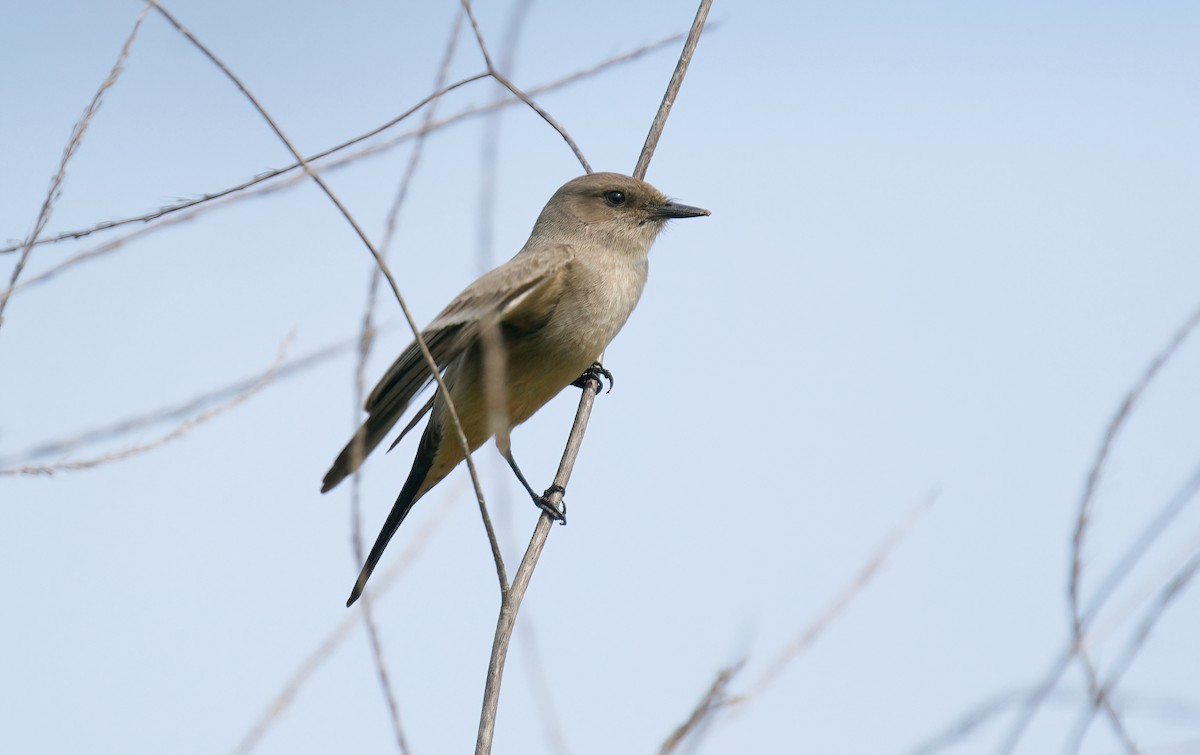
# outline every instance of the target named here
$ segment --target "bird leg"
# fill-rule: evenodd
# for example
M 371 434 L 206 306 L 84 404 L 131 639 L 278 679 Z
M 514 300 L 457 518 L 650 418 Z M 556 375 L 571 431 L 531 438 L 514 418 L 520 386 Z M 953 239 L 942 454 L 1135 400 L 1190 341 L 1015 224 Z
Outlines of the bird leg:
M 557 485 L 552 485 L 540 496 L 536 493 L 523 474 L 511 452 L 511 448 L 504 448 L 501 452 L 507 462 L 536 505 L 554 520 L 564 525 L 566 524 L 566 502 L 560 499 L 560 506 L 554 505 L 550 499 L 552 493 L 564 494 L 566 489 Z
M 588 379 L 595 379 L 602 390 L 604 386 L 604 379 L 608 380 L 609 385 L 608 390 L 604 393 L 611 393 L 614 383 L 613 374 L 602 366 L 601 362 L 596 361 L 577 379 L 570 384 L 576 387 L 584 388 Z

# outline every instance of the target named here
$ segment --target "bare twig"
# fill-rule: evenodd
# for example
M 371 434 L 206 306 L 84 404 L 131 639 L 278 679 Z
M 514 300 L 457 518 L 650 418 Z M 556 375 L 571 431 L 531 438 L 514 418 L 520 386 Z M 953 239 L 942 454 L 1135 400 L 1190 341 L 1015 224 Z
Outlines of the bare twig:
M 475 755 L 489 755 L 491 748 L 505 659 L 520 606 L 553 522 L 548 513 L 543 512 L 539 518 L 525 554 L 514 576 L 511 588 L 502 592 L 501 607 L 488 670 Z M 590 378 L 585 383 L 581 400 L 554 482 L 558 489 L 548 496 L 550 506 L 558 507 L 561 503 L 562 493 L 571 475 L 600 383 L 596 378 Z
M 119 77 L 138 31 L 150 8 L 148 3 L 137 16 L 114 64 L 96 92 L 81 118 L 75 125 L 64 149 L 57 172 L 53 177 L 32 230 L 22 245 L 20 255 L 11 273 L 7 287 L 0 294 L 0 327 L 4 323 L 3 313 L 24 267 L 39 236 L 45 228 L 51 215 L 54 203 L 60 195 L 65 178 L 68 164 L 80 146 L 85 133 L 101 104 L 106 91 L 114 85 Z
M 907 751 L 907 755 L 936 755 L 963 743 L 981 729 L 1012 709 L 1021 706 L 1033 695 L 1037 693 L 1037 689 L 1022 689 L 999 694 L 973 706 L 945 727 Z M 1188 724 L 1196 721 L 1200 711 L 1191 700 L 1177 699 L 1128 697 L 1125 701 L 1128 708 L 1142 714 L 1154 714 L 1160 721 Z M 1046 696 L 1046 704 L 1058 707 L 1067 707 L 1076 703 L 1082 690 L 1067 689 L 1055 691 Z
M 366 629 L 373 663 L 380 686 L 398 750 L 403 755 L 407 755 L 411 752 L 401 722 L 398 703 L 392 686 L 388 669 L 384 658 L 381 637 L 374 619 L 373 602 L 368 598 L 364 603 L 362 612 L 363 624 Z
M 963 742 L 984 726 L 1023 702 L 1038 691 L 1034 690 L 1018 690 L 1000 694 L 990 698 L 972 707 L 940 731 L 926 739 L 908 751 L 908 755 L 934 755 Z M 1047 695 L 1047 701 L 1062 705 L 1070 704 L 1077 698 L 1074 692 L 1062 691 L 1054 695 Z
M 676 750 L 688 735 L 711 722 L 717 712 L 738 702 L 740 698 L 729 696 L 725 690 L 744 665 L 745 659 L 733 665 L 719 671 L 713 682 L 689 715 L 689 717 L 674 730 L 660 746 L 659 755 L 668 755 Z
M 370 597 L 364 597 L 363 621 L 368 634 L 372 656 L 397 743 L 401 752 L 407 754 L 409 749 L 400 720 L 399 711 L 384 658 L 379 629 L 374 619 L 373 604 Z M 365 393 L 365 369 L 373 344 L 375 329 L 373 320 L 381 276 L 379 266 L 372 266 L 368 295 L 364 310 L 359 340 L 358 357 L 354 372 L 354 420 L 357 425 Z M 428 131 L 425 130 L 417 139 L 399 184 L 397 192 L 386 218 L 384 235 L 380 245 L 380 252 L 385 258 L 396 230 L 398 217 L 420 160 Z M 359 466 L 364 452 L 364 439 L 362 433 L 356 433 L 353 440 L 353 460 L 351 465 L 354 470 L 351 491 L 351 515 L 352 549 L 356 569 L 363 563 L 363 545 L 361 518 L 361 470 Z M 454 53 L 462 19 L 462 12 L 455 15 L 434 85 L 435 90 L 441 89 L 445 82 Z M 421 128 L 428 129 L 435 117 L 438 103 L 434 101 L 426 111 Z M 498 548 L 493 554 L 499 556 Z
M 233 751 L 233 755 L 247 755 L 255 749 L 273 723 L 285 712 L 302 688 L 316 671 L 346 639 L 361 619 L 353 608 L 298 667 Z M 432 516 L 427 519 L 383 575 L 377 576 L 358 604 L 364 606 L 388 590 L 396 580 L 413 562 L 451 511 L 456 496 L 448 496 L 449 505 L 434 507 Z
M 1175 492 L 1159 510 L 1150 522 L 1111 569 L 1093 595 L 1083 615 L 1083 625 L 1087 636 L 1093 635 L 1092 625 L 1097 623 L 1099 614 L 1117 588 L 1134 569 L 1142 558 L 1148 553 L 1155 542 L 1196 497 L 1200 490 L 1200 465 L 1197 465 Z
M 759 695 L 782 673 L 786 666 L 815 642 L 872 580 L 897 544 L 901 541 L 915 523 L 936 501 L 939 492 L 933 490 L 917 503 L 902 522 L 896 526 L 876 549 L 851 582 L 846 585 L 836 599 L 828 605 L 821 615 L 780 652 L 776 659 L 760 677 L 743 699 L 747 699 Z
M 1100 584 L 1082 618 L 1084 643 L 1089 642 L 1093 631 L 1092 627 L 1111 595 L 1149 550 L 1157 538 L 1200 491 L 1200 467 L 1198 467 L 1161 509 Z M 1012 753 L 1032 720 L 1052 691 L 1059 683 L 1068 668 L 1077 648 L 1081 644 L 1075 636 L 1056 660 L 1039 685 L 1030 692 L 1024 700 L 1015 723 L 1010 729 L 999 752 Z
M 520 605 L 552 524 L 549 515 L 544 512 L 539 518 L 527 550 L 515 574 L 511 588 L 502 592 L 501 606 L 486 681 L 475 755 L 490 755 L 505 658 Z M 566 488 L 581 445 L 595 397 L 600 387 L 599 381 L 593 378 L 585 381 L 578 409 L 554 483 L 558 491 Z M 467 0 L 462 0 L 489 70 L 496 75 Z M 684 65 L 684 71 L 678 71 L 678 81 L 673 88 L 669 88 L 659 113 L 664 120 L 670 108 L 667 98 L 673 101 L 686 69 Z M 685 51 L 694 48 L 704 25 L 694 23 L 685 42 Z M 563 495 L 557 491 L 550 494 L 549 503 L 553 506 L 559 506 Z M 702 12 L 706 13 L 711 0 L 701 0 Z M 577 155 L 587 171 L 592 172 L 576 149 Z M 498 81 L 517 93 L 506 81 L 498 77 Z M 649 155 L 644 159 L 648 165 Z
M 284 168 L 264 173 L 246 182 L 191 200 L 163 207 L 149 214 L 96 224 L 90 227 L 61 233 L 56 236 L 38 240 L 34 246 L 79 238 L 128 224 L 149 222 L 189 208 L 190 212 L 148 225 L 101 246 L 80 253 L 41 274 L 18 283 L 15 292 L 46 280 L 68 267 L 119 248 L 125 242 L 173 223 L 192 219 L 208 210 L 226 206 L 230 203 L 294 187 L 307 180 L 307 176 L 302 174 L 246 193 L 241 192 L 301 167 L 298 162 Z M 361 159 L 379 154 L 413 138 L 522 103 L 517 97 L 509 97 L 481 106 L 470 108 L 423 127 L 404 132 L 377 144 L 370 145 L 316 168 L 322 172 L 340 169 Z M 619 55 L 597 64 L 531 89 L 529 93 L 535 95 L 553 91 L 604 71 L 613 66 L 632 61 L 682 39 L 683 34 L 676 34 Z M 429 96 L 418 105 L 384 125 L 311 157 L 310 162 L 343 150 L 401 122 L 421 106 L 453 88 L 489 76 L 486 72 L 459 82 Z M 22 248 L 20 243 L 0 249 L 0 253 L 12 252 Z M 706 28 L 711 31 L 717 27 L 715 23 Z
M 480 276 L 495 266 L 494 256 L 495 218 L 499 161 L 499 148 L 503 111 L 495 110 L 487 115 L 482 130 L 482 146 L 476 229 L 476 271 Z M 501 68 L 507 72 L 513 70 L 520 35 L 533 0 L 517 0 L 511 8 L 501 44 L 499 59 Z M 505 380 L 492 377 L 485 384 L 485 399 L 489 412 L 489 426 L 507 430 L 500 422 Z M 488 327 L 483 333 L 483 351 L 485 374 L 495 375 L 500 372 L 503 355 L 497 347 L 497 331 Z M 499 487 L 493 495 L 498 510 L 506 514 L 501 535 L 507 535 L 510 541 L 515 532 L 512 526 L 517 509 L 507 505 L 509 498 L 507 487 Z M 502 458 L 492 457 L 493 464 L 499 469 L 503 463 Z M 494 85 L 507 94 L 506 90 L 496 82 Z M 511 547 L 517 547 L 516 542 L 508 542 Z
M 19 292 L 52 279 L 62 272 L 79 264 L 115 251 L 136 238 L 171 226 L 178 223 L 188 222 L 209 209 L 216 209 L 225 203 L 217 203 L 198 207 L 189 212 L 173 216 L 122 235 L 108 242 L 76 254 L 36 275 L 27 278 L 14 286 L 14 293 Z M 246 198 L 251 195 L 244 195 L 230 199 Z M 283 187 L 267 187 L 272 190 Z
M 382 125 L 325 150 L 282 168 L 264 172 L 243 183 L 197 197 L 167 205 L 147 214 L 111 221 L 105 221 L 86 228 L 63 232 L 49 238 L 38 240 L 35 245 L 48 244 L 70 239 L 82 238 L 97 232 L 108 230 L 128 224 L 152 221 L 168 214 L 213 201 L 241 191 L 260 183 L 301 168 L 304 162 L 312 163 L 382 133 L 403 121 L 423 107 L 450 92 L 469 83 L 489 77 L 486 71 L 455 82 L 432 93 L 410 108 Z M 0 249 L 0 254 L 15 251 L 21 245 L 11 245 Z
M 517 87 L 502 73 L 494 66 L 468 0 L 460 0 L 462 6 L 466 12 L 483 58 L 487 67 L 489 75 L 537 113 L 564 139 L 587 174 L 592 174 L 592 169 L 576 143 L 562 126 L 542 108 L 526 93 Z
M 469 445 L 457 411 L 446 389 L 439 369 L 385 261 L 357 222 L 325 182 L 308 164 L 259 102 L 233 72 L 188 30 L 155 0 L 150 0 L 157 11 L 225 74 L 252 104 L 311 179 L 318 185 L 347 221 L 371 254 L 388 282 L 437 385 L 446 394 L 446 407 L 456 437 L 465 455 L 465 460 L 480 507 L 484 506 L 484 497 Z M 494 533 L 488 525 L 487 536 L 495 554 L 499 552 Z M 505 582 L 504 575 L 500 572 L 501 585 Z
M 168 421 L 185 419 L 215 403 L 232 398 L 251 390 L 261 380 L 261 376 L 240 379 L 187 400 L 162 407 L 100 427 L 86 430 L 68 438 L 47 441 L 0 459 L 0 466 L 27 463 L 51 456 L 60 456 L 80 447 L 111 440 L 141 429 Z M 350 349 L 352 342 L 344 342 L 322 347 L 309 353 L 285 362 L 274 371 L 273 383 L 301 373 L 326 362 Z
M 64 462 L 47 465 L 27 465 L 9 469 L 0 469 L 0 475 L 52 475 L 61 471 L 77 471 L 91 468 L 114 461 L 123 460 L 156 449 L 185 435 L 196 427 L 243 403 L 267 386 L 276 376 L 285 356 L 292 337 L 288 336 L 280 346 L 275 362 L 253 384 L 226 402 L 185 421 L 166 434 L 149 442 L 138 444 L 91 459 Z
M 1184 505 L 1169 505 L 1166 514 L 1157 518 L 1148 533 L 1137 540 L 1132 548 L 1121 561 L 1122 569 L 1111 572 L 1111 577 L 1103 582 L 1087 613 L 1083 611 L 1081 594 L 1083 565 L 1082 552 L 1094 505 L 1094 500 L 1104 468 L 1114 443 L 1136 404 L 1165 364 L 1173 357 L 1200 321 L 1200 306 L 1188 317 L 1162 350 L 1153 357 L 1141 376 L 1121 402 L 1106 428 L 1099 448 L 1088 473 L 1078 509 L 1072 543 L 1068 593 L 1068 603 L 1071 619 L 1071 645 L 1068 651 L 1058 658 L 1042 682 L 1026 701 L 999 751 L 1004 754 L 1013 752 L 1045 699 L 1062 678 L 1072 659 L 1078 657 L 1086 678 L 1090 695 L 1103 705 L 1107 698 L 1099 682 L 1098 673 L 1087 651 L 1086 635 L 1093 620 L 1129 569 L 1141 556 L 1153 541 L 1158 523 L 1169 521 Z M 1110 723 L 1120 736 L 1124 728 L 1110 704 L 1105 710 Z M 1127 749 L 1132 742 L 1125 741 Z
M 495 204 L 501 119 L 499 110 L 488 115 L 488 124 L 483 130 L 482 164 L 479 201 L 479 226 L 477 232 L 477 244 L 478 254 L 477 269 L 481 275 L 493 266 L 493 245 Z M 504 70 L 512 71 L 518 39 L 523 24 L 533 0 L 519 0 L 513 8 L 502 44 L 501 55 L 501 65 Z
M 1080 593 L 1082 576 L 1082 551 L 1094 504 L 1094 500 L 1105 465 L 1114 443 L 1136 404 L 1160 370 L 1174 355 L 1200 322 L 1200 306 L 1192 313 L 1160 352 L 1154 356 L 1139 379 L 1122 400 L 1107 427 L 1092 465 L 1088 473 L 1078 509 L 1075 532 L 1072 539 L 1071 562 L 1068 590 L 1072 619 L 1072 630 L 1074 634 L 1082 634 L 1082 614 Z
M 656 147 L 697 45 L 713 0 L 701 0 L 689 34 L 658 111 L 652 123 L 632 176 L 643 180 Z
M 1109 699 L 1147 642 L 1153 630 L 1166 612 L 1187 587 L 1200 567 L 1200 552 L 1193 543 L 1191 556 L 1174 573 L 1158 592 L 1155 602 L 1144 614 L 1132 637 L 1126 644 L 1108 674 L 1101 687 L 1104 699 Z M 1095 716 L 1100 696 L 1095 696 L 1089 710 L 1079 721 L 1064 752 L 1080 753 L 1085 736 Z
M 524 621 L 516 630 L 518 641 L 522 643 L 521 657 L 533 693 L 547 751 L 567 755 L 570 750 L 542 655 L 542 648 L 531 616 L 527 609 Z M 494 222 L 497 194 L 499 151 L 502 117 L 498 109 L 489 114 L 482 136 L 481 167 L 478 213 L 477 244 L 477 269 L 481 275 L 494 265 Z M 517 0 L 512 7 L 500 46 L 498 67 L 512 75 L 520 36 L 533 0 Z M 498 347 L 495 329 L 487 329 L 484 356 L 488 374 L 502 373 L 503 352 Z M 485 385 L 493 426 L 504 403 L 502 392 L 504 380 L 491 379 Z M 512 514 L 516 509 L 504 506 L 501 500 L 501 509 Z M 496 495 L 503 497 L 507 489 L 501 488 Z
M 711 687 L 685 721 L 665 740 L 660 749 L 660 755 L 672 752 L 688 735 L 692 735 L 693 745 L 697 743 L 720 710 L 743 704 L 760 695 L 771 685 L 792 661 L 815 642 L 872 580 L 897 544 L 901 541 L 916 521 L 936 501 L 937 491 L 931 491 L 888 536 L 875 550 L 861 569 L 836 598 L 816 619 L 778 654 L 775 660 L 760 676 L 748 692 L 737 695 L 727 695 L 724 691 L 733 675 L 740 671 L 746 659 L 718 673 Z

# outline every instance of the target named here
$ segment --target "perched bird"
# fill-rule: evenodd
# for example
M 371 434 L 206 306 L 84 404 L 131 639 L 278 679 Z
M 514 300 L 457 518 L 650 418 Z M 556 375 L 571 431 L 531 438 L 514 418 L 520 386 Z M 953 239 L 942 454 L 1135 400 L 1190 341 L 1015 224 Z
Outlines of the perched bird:
M 498 447 L 536 503 L 544 506 L 546 499 L 533 491 L 515 463 L 508 440 L 509 430 L 525 421 L 565 387 L 607 373 L 597 360 L 634 310 L 647 278 L 649 248 L 668 220 L 710 215 L 709 211 L 672 202 L 648 183 L 616 173 L 596 173 L 575 178 L 558 189 L 544 207 L 526 244 L 513 258 L 479 278 L 458 295 L 421 334 L 442 375 L 472 452 L 496 434 Z M 466 458 L 450 418 L 444 394 L 439 389 L 397 438 L 393 446 L 428 412 L 430 418 L 421 437 L 412 469 L 369 554 L 346 605 L 356 601 L 388 543 L 414 503 Z M 353 472 L 390 431 L 417 395 L 434 377 L 419 347 L 414 341 L 397 358 L 364 403 L 369 416 L 326 473 L 321 492 L 327 492 Z

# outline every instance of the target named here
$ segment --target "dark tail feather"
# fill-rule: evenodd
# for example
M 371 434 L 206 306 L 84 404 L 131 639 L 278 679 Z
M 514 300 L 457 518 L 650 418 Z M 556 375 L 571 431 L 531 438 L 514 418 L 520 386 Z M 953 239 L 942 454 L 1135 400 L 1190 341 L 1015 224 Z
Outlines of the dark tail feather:
M 366 560 L 347 602 L 347 607 L 351 606 L 361 595 L 369 578 L 391 539 L 416 501 L 435 458 L 440 439 L 440 434 L 432 422 L 427 427 L 421 439 L 412 468 Z

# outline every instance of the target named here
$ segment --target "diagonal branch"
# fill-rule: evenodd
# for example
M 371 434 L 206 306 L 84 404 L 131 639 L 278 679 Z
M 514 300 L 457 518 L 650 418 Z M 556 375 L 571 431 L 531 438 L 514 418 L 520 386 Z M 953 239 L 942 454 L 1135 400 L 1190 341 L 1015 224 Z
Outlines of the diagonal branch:
M 1122 400 L 1104 432 L 1100 447 L 1089 471 L 1076 517 L 1076 528 L 1073 536 L 1070 572 L 1068 584 L 1068 603 L 1071 619 L 1070 646 L 1055 662 L 1042 681 L 1026 699 L 997 752 L 1013 753 L 1028 727 L 1052 691 L 1060 682 L 1073 660 L 1079 657 L 1088 685 L 1089 695 L 1102 702 L 1106 699 L 1096 668 L 1086 650 L 1087 633 L 1096 616 L 1124 577 L 1147 550 L 1155 538 L 1185 505 L 1191 496 L 1176 495 L 1141 535 L 1100 587 L 1086 611 L 1081 607 L 1082 553 L 1088 525 L 1091 518 L 1095 494 L 1111 449 L 1136 404 L 1161 369 L 1176 353 L 1200 322 L 1200 306 L 1188 317 L 1163 349 L 1154 356 L 1139 379 Z M 1110 723 L 1118 732 L 1124 729 L 1119 719 L 1109 714 Z
M 539 518 L 525 554 L 515 573 L 511 589 L 502 592 L 501 605 L 486 681 L 475 755 L 489 755 L 491 751 L 505 659 L 518 612 L 527 587 L 552 525 L 549 515 L 544 512 Z M 600 388 L 599 379 L 591 378 L 585 381 L 576 415 L 552 489 L 560 491 L 566 488 L 582 442 L 595 398 Z M 682 81 L 687 66 L 681 60 L 659 111 L 659 118 L 664 121 Z M 684 47 L 684 56 L 689 57 L 703 29 L 702 21 L 693 24 Z M 494 73 L 484 42 L 467 1 L 462 0 L 488 66 Z M 548 497 L 549 505 L 556 507 L 562 502 L 562 492 L 553 492 Z M 647 143 L 639 163 L 648 163 L 654 147 Z M 712 0 L 701 0 L 698 18 L 705 16 Z
M 564 128 L 548 113 L 533 101 L 531 97 L 517 87 L 499 71 L 495 67 L 492 61 L 477 22 L 472 11 L 469 0 L 460 0 L 462 6 L 466 12 L 483 58 L 487 67 L 488 75 L 511 92 L 515 96 L 531 108 L 559 133 L 571 149 L 586 173 L 591 174 L 593 170 L 576 143 Z
M 20 247 L 21 253 L 13 269 L 7 286 L 0 294 L 0 326 L 3 326 L 3 313 L 34 246 L 49 220 L 55 202 L 60 195 L 68 164 L 82 143 L 83 136 L 100 106 L 105 92 L 116 83 L 141 25 L 151 6 L 149 2 L 138 15 L 122 47 L 115 63 L 93 97 L 80 120 L 76 123 L 62 155 L 58 169 L 52 180 L 31 233 Z
M 666 121 L 685 76 L 706 21 L 713 0 L 701 0 L 699 7 L 678 62 L 647 136 L 645 143 L 632 175 L 639 180 L 644 179 L 659 139 L 665 127 Z
M 740 671 L 746 659 L 718 673 L 714 683 L 689 716 L 664 742 L 660 749 L 660 755 L 672 753 L 684 739 L 695 732 L 692 744 L 695 745 L 719 711 L 743 704 L 760 695 L 777 679 L 791 662 L 810 647 L 838 618 L 875 577 L 894 549 L 907 534 L 920 516 L 937 500 L 936 489 L 915 505 L 907 517 L 889 533 L 854 577 L 816 619 L 779 652 L 775 659 L 747 692 L 731 696 L 724 691 L 733 676 Z
M 63 232 L 54 236 L 36 241 L 34 245 L 48 244 L 70 239 L 82 238 L 97 232 L 113 229 L 124 225 L 151 221 L 172 213 L 212 201 L 239 192 L 257 184 L 291 172 L 302 167 L 302 162 L 295 162 L 283 168 L 266 171 L 243 183 L 159 208 L 153 212 L 134 217 L 98 223 L 88 228 Z M 426 105 L 456 89 L 478 80 L 489 77 L 487 71 L 462 79 L 435 91 L 404 112 L 379 126 L 339 144 L 305 158 L 303 162 L 312 163 L 357 144 L 390 129 L 406 119 Z M 0 248 L 0 253 L 15 251 L 19 245 Z
M 446 393 L 446 406 L 456 438 L 464 452 L 466 462 L 479 505 L 485 507 L 482 489 L 458 412 L 448 394 L 439 369 L 385 261 L 357 222 L 321 177 L 315 172 L 258 101 L 235 74 L 188 30 L 155 0 L 149 0 L 155 9 L 230 79 L 260 114 L 308 175 L 326 195 L 347 221 L 371 254 L 391 287 L 429 369 L 440 390 Z M 499 553 L 494 533 L 490 528 L 490 524 L 485 520 L 494 555 L 498 558 Z M 500 561 L 497 560 L 498 576 L 503 587 L 505 580 Z
M 408 755 L 410 751 L 400 720 L 399 709 L 384 659 L 382 642 L 374 614 L 374 604 L 371 596 L 363 596 L 363 620 L 382 693 L 399 750 L 404 755 Z M 356 425 L 364 401 L 366 365 L 373 345 L 375 330 L 373 318 L 381 274 L 378 267 L 373 265 L 359 339 L 358 358 L 354 372 L 354 416 Z M 397 220 L 423 152 L 427 131 L 422 131 L 411 153 L 396 194 L 386 219 L 384 235 L 380 245 L 381 254 L 386 255 L 397 227 Z M 361 433 L 356 433 L 353 440 L 354 470 L 351 491 L 351 519 L 352 547 L 356 568 L 363 563 L 364 549 L 361 518 L 361 469 L 359 465 L 363 455 L 364 438 Z M 434 85 L 435 91 L 444 85 L 454 54 L 462 17 L 460 12 L 455 16 Z M 421 128 L 428 129 L 435 117 L 438 103 L 434 101 L 426 112 Z M 486 528 L 491 531 L 487 510 L 482 508 Z M 499 558 L 499 550 L 495 547 L 493 554 Z M 503 575 L 503 562 L 497 565 Z
M 261 391 L 279 375 L 288 346 L 293 338 L 289 335 L 280 346 L 276 359 L 268 369 L 253 383 L 244 387 L 224 403 L 206 410 L 193 417 L 189 417 L 165 435 L 150 441 L 136 444 L 120 450 L 107 453 L 95 458 L 44 465 L 25 465 L 9 469 L 0 469 L 0 475 L 52 475 L 61 471 L 78 471 L 92 468 L 114 461 L 122 460 L 156 449 L 182 437 L 196 427 L 240 405 Z
M 1099 679 L 1099 674 L 1085 644 L 1085 622 L 1080 596 L 1083 566 L 1082 553 L 1098 487 L 1107 460 L 1114 444 L 1136 404 L 1165 364 L 1172 358 L 1200 322 L 1200 308 L 1197 308 L 1172 337 L 1168 344 L 1152 359 L 1140 378 L 1123 399 L 1106 429 L 1099 449 L 1088 473 L 1077 514 L 1075 531 L 1072 540 L 1070 573 L 1068 585 L 1068 600 L 1071 616 L 1071 629 L 1075 653 L 1085 674 L 1089 692 L 1128 752 L 1137 753 L 1138 748 L 1131 738 Z
M 129 224 L 146 223 L 174 213 L 218 200 L 252 196 L 296 185 L 306 178 L 300 175 L 282 186 L 269 186 L 249 195 L 231 196 L 264 182 L 294 171 L 301 166 L 296 162 L 283 168 L 267 171 L 237 185 L 191 199 L 164 206 L 152 212 L 132 217 L 97 223 L 89 227 L 62 232 L 54 236 L 37 239 L 34 247 L 83 237 Z M 321 171 L 339 168 L 359 159 L 377 154 L 415 137 L 459 123 L 465 120 L 522 103 L 516 96 L 500 99 L 485 105 L 468 108 L 452 116 L 436 121 L 429 126 L 405 132 L 380 143 L 365 147 L 328 164 L 318 167 Z M 684 39 L 684 34 L 674 34 L 618 55 L 599 63 L 534 87 L 527 93 L 531 96 L 551 92 L 602 72 L 611 67 L 636 60 L 647 54 Z M 454 89 L 477 80 L 490 77 L 486 71 L 450 85 L 430 95 L 408 110 L 380 126 L 306 158 L 311 163 L 345 150 L 393 127 L 406 119 L 422 107 Z M 16 243 L 0 248 L 0 255 L 20 250 L 24 244 Z M 18 285 L 18 290 L 33 281 L 29 280 Z M 708 31 L 716 30 L 717 24 L 709 24 Z M 156 225 L 141 230 L 153 230 Z
M 276 695 L 264 709 L 233 751 L 234 755 L 249 755 L 262 740 L 271 726 L 280 718 L 315 672 L 349 636 L 359 619 L 352 608 L 299 665 Z M 437 528 L 443 523 L 453 507 L 454 497 L 450 497 L 450 505 L 435 507 L 431 516 L 422 525 L 384 574 L 375 578 L 372 588 L 364 593 L 364 599 L 358 605 L 366 606 L 368 597 L 372 601 L 391 587 L 394 582 L 404 573 L 429 542 Z
M 734 678 L 744 666 L 745 658 L 735 664 L 718 672 L 712 684 L 693 709 L 689 717 L 674 730 L 660 746 L 659 755 L 668 755 L 676 750 L 683 741 L 693 732 L 697 731 L 711 722 L 718 711 L 739 702 L 739 697 L 729 695 L 726 690 Z

